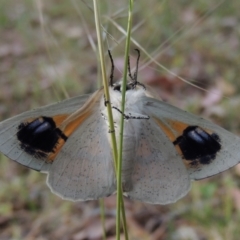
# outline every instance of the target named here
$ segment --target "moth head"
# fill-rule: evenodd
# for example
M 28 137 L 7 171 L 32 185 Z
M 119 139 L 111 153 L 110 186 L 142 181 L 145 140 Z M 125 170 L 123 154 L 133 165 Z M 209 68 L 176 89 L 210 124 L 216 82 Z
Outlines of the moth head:
M 122 92 L 122 81 L 119 82 L 115 83 L 114 83 L 112 87 L 113 90 L 115 91 Z M 127 91 L 135 89 L 135 85 L 131 82 L 127 83 L 126 87 L 126 91 Z

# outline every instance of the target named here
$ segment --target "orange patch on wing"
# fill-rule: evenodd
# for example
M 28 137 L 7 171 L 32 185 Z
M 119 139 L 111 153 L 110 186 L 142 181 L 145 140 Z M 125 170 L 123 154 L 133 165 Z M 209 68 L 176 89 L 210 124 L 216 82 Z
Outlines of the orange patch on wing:
M 92 112 L 89 111 L 85 112 L 86 113 L 79 115 L 81 116 L 78 116 L 67 124 L 66 125 L 63 130 L 62 130 L 64 134 L 68 137 L 69 136 L 84 122 L 86 118 L 88 118 L 91 113 Z
M 65 140 L 61 138 L 59 138 L 57 145 L 54 150 L 54 152 L 49 155 L 48 158 L 48 162 L 53 162 L 55 158 L 65 143 Z M 52 118 L 56 125 L 56 127 L 57 127 L 62 124 L 62 122 L 70 115 L 64 114 L 60 115 L 57 115 L 53 117 Z
M 70 137 L 71 134 L 92 114 L 92 110 L 95 105 L 99 102 L 103 95 L 103 88 L 101 88 L 101 89 L 94 93 L 81 108 L 72 114 L 70 115 L 59 115 L 52 118 L 55 122 L 57 126 L 67 138 Z M 60 137 L 59 140 L 54 149 L 54 152 L 52 153 L 48 156 L 48 160 L 53 162 L 56 157 L 59 153 L 66 141 L 64 138 Z
M 167 123 L 172 130 L 173 131 L 175 132 L 175 139 L 172 141 L 175 141 L 177 137 L 181 136 L 182 135 L 184 130 L 188 127 L 190 126 L 186 124 L 185 123 L 174 120 L 167 119 Z M 174 145 L 178 153 L 182 156 L 183 156 L 183 154 L 181 148 L 180 149 L 179 145 Z M 190 168 L 190 163 L 184 159 L 183 160 L 184 165 L 188 168 Z
M 87 111 L 85 112 L 79 116 L 75 116 L 72 120 L 71 117 L 71 115 L 64 114 L 62 115 L 57 115 L 51 118 L 55 121 L 56 127 L 60 128 L 64 135 L 68 137 L 79 127 L 90 114 L 91 112 L 89 111 Z M 68 117 L 70 118 L 68 122 L 68 119 L 65 124 L 64 122 Z
M 52 118 L 58 128 L 58 126 L 70 115 L 65 114 L 61 114 L 63 115 L 57 115 L 53 117 Z
M 156 118 L 154 118 L 156 122 L 159 126 L 164 132 L 166 135 L 171 141 L 171 142 L 175 141 L 176 137 L 173 132 L 169 127 L 170 126 L 168 126 L 160 120 Z
M 91 113 L 92 112 L 88 111 L 76 117 L 72 120 L 63 127 L 60 126 L 60 128 L 65 136 L 68 137 L 84 122 L 86 118 L 88 118 Z M 56 157 L 65 143 L 65 141 L 63 138 L 59 138 L 59 140 L 56 147 L 55 148 L 54 153 L 52 153 L 48 156 L 48 160 L 51 162 L 53 162 Z M 65 115 L 58 115 L 60 116 L 56 116 L 53 118 L 56 124 L 57 125 L 63 123 L 63 121 L 69 116 Z
M 172 121 L 170 120 L 166 122 L 171 126 L 166 125 L 165 123 L 160 120 L 156 118 L 154 118 L 156 122 L 164 132 L 169 139 L 172 143 L 175 141 L 178 136 L 182 135 L 182 133 L 184 130 L 188 125 L 185 125 L 184 123 Z M 183 155 L 181 150 L 179 146 L 178 145 L 174 145 L 177 151 L 181 156 Z M 175 132 L 173 131 L 177 132 L 177 135 L 173 133 Z M 186 166 L 185 160 L 184 163 Z
M 190 126 L 182 122 L 179 122 L 175 120 L 174 121 L 169 119 L 167 119 L 167 123 L 169 124 L 170 128 L 174 130 L 174 131 L 179 135 L 175 137 L 177 137 L 181 135 L 182 135 L 183 131 L 188 127 Z
M 181 136 L 184 130 L 188 127 L 189 127 L 189 125 L 185 123 L 176 121 L 174 120 L 175 121 L 168 119 L 166 120 L 167 124 L 171 127 L 169 128 L 173 129 L 177 134 L 176 138 L 177 137 Z M 214 132 L 208 129 L 207 129 L 200 127 L 199 128 L 211 135 L 211 134 L 215 133 Z

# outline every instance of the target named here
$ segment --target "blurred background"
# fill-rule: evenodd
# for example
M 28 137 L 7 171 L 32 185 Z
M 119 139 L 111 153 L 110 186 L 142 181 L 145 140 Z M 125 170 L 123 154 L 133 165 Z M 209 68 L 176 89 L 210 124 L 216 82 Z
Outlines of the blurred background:
M 135 65 L 136 58 L 135 47 L 139 48 L 141 52 L 139 80 L 153 88 L 157 96 L 183 109 L 210 119 L 235 134 L 240 134 L 240 82 L 239 78 L 240 54 L 240 19 L 239 15 L 240 1 L 234 0 L 223 1 L 157 0 L 147 1 L 140 0 L 135 1 L 131 53 L 132 69 Z M 90 93 L 97 89 L 100 76 L 96 46 L 96 35 L 91 1 L 37 0 L 1 0 L 0 8 L 0 121 L 27 110 L 85 93 Z M 80 202 L 75 203 L 63 200 L 51 193 L 45 182 L 46 175 L 30 170 L 11 161 L 0 154 L 0 239 L 26 239 L 95 240 L 102 239 L 102 231 L 98 201 Z M 240 233 L 240 165 L 230 170 L 205 180 L 194 182 L 188 195 L 176 203 L 165 206 L 146 204 L 125 199 L 128 227 L 130 239 L 184 239 L 202 240 L 206 239 L 227 240 L 239 239 Z M 105 44 L 112 52 L 116 68 L 114 77 L 116 81 L 121 78 L 123 69 L 125 35 L 128 7 L 128 1 L 107 1 L 101 1 L 101 10 Z M 105 199 L 106 223 L 107 239 L 115 239 L 115 195 Z M 204 89 L 194 87 L 180 79 L 181 78 Z M 107 66 L 110 71 L 110 63 L 106 53 Z

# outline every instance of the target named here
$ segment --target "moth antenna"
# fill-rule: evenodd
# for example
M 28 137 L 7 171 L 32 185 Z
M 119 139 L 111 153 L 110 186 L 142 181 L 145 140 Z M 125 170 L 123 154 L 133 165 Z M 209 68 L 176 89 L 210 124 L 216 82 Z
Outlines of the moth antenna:
M 128 73 L 130 74 L 128 74 L 132 81 L 136 81 L 135 80 L 131 73 L 130 62 L 130 58 L 128 55 Z
M 109 57 L 111 62 L 111 68 L 109 83 L 110 86 L 113 87 L 113 83 L 114 71 L 114 63 L 111 52 L 112 51 L 108 50 Z
M 140 56 L 140 51 L 139 49 L 135 49 L 136 52 L 137 50 L 138 57 L 137 55 L 136 65 L 136 69 L 132 78 L 132 75 L 130 76 L 132 80 L 132 83 L 131 84 L 134 89 L 137 85 L 142 86 L 146 91 L 146 89 L 145 85 L 137 81 L 138 71 Z
M 140 55 L 140 50 L 139 49 L 135 49 L 135 52 L 136 50 L 138 55 L 137 58 L 136 65 L 136 69 L 134 73 L 133 80 L 137 83 L 138 82 L 137 79 L 138 70 Z

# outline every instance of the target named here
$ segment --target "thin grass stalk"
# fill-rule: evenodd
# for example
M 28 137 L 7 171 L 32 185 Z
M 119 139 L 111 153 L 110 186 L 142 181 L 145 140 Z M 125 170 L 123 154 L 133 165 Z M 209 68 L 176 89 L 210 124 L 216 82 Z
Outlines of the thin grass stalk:
M 105 99 L 109 104 L 106 105 L 107 109 L 109 126 L 109 130 L 111 134 L 111 140 L 113 153 L 114 161 L 117 162 L 117 145 L 116 140 L 115 133 L 111 104 L 109 91 L 108 86 L 108 82 L 104 57 L 104 50 L 102 38 L 100 23 L 98 5 L 97 0 L 93 0 L 94 7 L 94 11 L 96 28 L 98 44 L 99 55 L 101 68 L 103 82 Z
M 117 209 L 116 230 L 116 240 L 120 240 L 120 211 L 122 202 L 122 185 L 121 176 L 122 164 L 123 142 L 124 122 L 124 116 L 122 115 L 120 123 L 120 127 L 119 146 L 118 157 L 117 178 Z M 127 35 L 125 49 L 124 71 L 123 77 L 122 88 L 122 101 L 121 110 L 124 114 L 125 107 L 125 103 L 126 87 L 127 83 L 128 63 L 128 59 L 130 46 L 131 36 L 132 23 L 133 13 L 133 0 L 129 0 L 128 22 L 127 31 Z
M 48 57 L 49 61 L 50 61 L 52 66 L 54 66 L 54 62 L 51 54 L 49 49 L 49 45 L 47 41 L 45 26 L 43 14 L 42 9 L 43 9 L 42 2 L 43 1 L 37 0 L 36 2 L 38 13 L 41 30 L 42 34 L 43 34 L 44 38 L 43 37 L 45 44 L 44 44 Z M 58 85 L 59 85 L 65 97 L 65 98 L 69 98 L 69 94 L 68 93 L 63 85 L 62 81 L 58 81 Z M 57 79 L 61 79 L 61 76 L 58 75 L 58 71 L 54 68 L 54 70 L 58 77 Z M 56 94 L 59 100 L 59 96 L 56 91 Z
M 114 128 L 114 124 L 111 105 L 110 96 L 108 86 L 108 82 L 107 78 L 105 62 L 104 57 L 104 50 L 101 31 L 101 27 L 99 15 L 99 10 L 97 0 L 93 0 L 94 7 L 94 11 L 96 28 L 98 43 L 99 54 L 101 69 L 104 89 L 105 99 L 108 103 L 107 105 L 108 119 L 111 136 L 112 149 L 113 153 L 115 169 L 116 172 L 117 166 L 117 161 L 118 163 L 117 156 L 118 158 L 117 146 Z M 120 192 L 121 199 L 122 213 L 122 217 L 124 229 L 125 237 L 127 240 L 128 238 L 126 226 L 126 221 L 124 208 L 124 204 L 122 196 L 122 192 Z M 120 240 L 120 226 L 119 229 L 119 238 Z
M 106 235 L 105 220 L 105 212 L 104 201 L 101 197 L 101 199 L 99 199 L 100 210 L 101 214 L 101 220 L 103 233 L 102 234 L 102 239 L 105 240 L 106 240 Z

